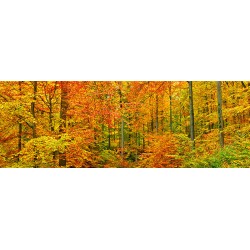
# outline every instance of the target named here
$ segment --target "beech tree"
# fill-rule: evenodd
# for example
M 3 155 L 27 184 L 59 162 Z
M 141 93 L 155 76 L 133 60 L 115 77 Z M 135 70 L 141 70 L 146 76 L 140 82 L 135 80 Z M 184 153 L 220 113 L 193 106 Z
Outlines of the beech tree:
M 218 121 L 219 133 L 219 139 L 221 147 L 224 147 L 224 124 L 223 120 L 222 103 L 223 105 L 222 97 L 222 93 L 221 82 L 219 81 L 217 81 L 217 90 L 218 106 L 218 117 L 219 123 Z
M 21 81 L 17 82 L 3 81 L 0 86 L 0 167 L 63 167 L 86 168 L 103 167 L 101 168 L 120 167 L 142 168 L 147 167 L 163 168 L 172 167 L 245 167 L 250 166 L 249 160 L 250 134 L 250 81 L 221 81 L 216 83 L 212 81 L 128 81 L 124 82 L 112 81 L 99 82 L 85 81 L 73 82 L 59 81 Z M 218 129 L 220 136 L 218 141 Z
M 67 122 L 67 118 L 68 100 L 68 82 L 61 82 L 61 102 L 60 117 L 61 121 L 60 122 L 60 127 L 59 131 L 61 135 L 66 133 Z M 59 166 L 62 167 L 66 167 L 67 163 L 66 156 L 66 151 L 64 148 L 62 153 L 61 151 L 59 154 Z
M 189 97 L 190 113 L 190 135 L 192 143 L 192 148 L 195 149 L 195 136 L 194 119 L 194 113 L 193 96 L 193 85 L 192 81 L 187 82 L 189 83 Z

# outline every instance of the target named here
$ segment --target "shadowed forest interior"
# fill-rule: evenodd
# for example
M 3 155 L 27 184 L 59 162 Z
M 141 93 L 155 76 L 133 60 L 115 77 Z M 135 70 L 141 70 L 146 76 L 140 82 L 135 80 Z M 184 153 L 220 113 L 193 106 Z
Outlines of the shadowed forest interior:
M 200 81 L 194 82 L 182 81 L 142 82 L 138 81 L 110 82 L 73 82 L 59 81 L 55 82 L 35 81 L 21 81 L 17 82 L 4 81 L 0 83 L 0 167 L 25 168 L 55 168 L 59 167 L 88 168 L 189 168 L 250 167 L 250 81 Z

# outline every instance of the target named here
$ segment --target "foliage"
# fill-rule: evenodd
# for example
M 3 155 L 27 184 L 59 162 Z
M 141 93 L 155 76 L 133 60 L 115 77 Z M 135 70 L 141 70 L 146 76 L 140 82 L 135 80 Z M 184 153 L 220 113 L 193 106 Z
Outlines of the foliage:
M 247 142 L 235 143 L 231 145 L 227 146 L 223 149 L 216 152 L 214 154 L 201 157 L 197 157 L 197 155 L 194 157 L 186 161 L 184 166 L 190 168 L 190 167 L 197 168 L 243 168 L 250 167 L 250 145 L 249 141 Z
M 140 167 L 159 168 L 176 168 L 181 166 L 181 159 L 177 154 L 178 142 L 174 135 L 170 134 L 166 134 L 166 135 L 159 136 L 155 136 L 151 138 L 151 143 L 149 146 L 141 156 L 141 160 L 139 164 Z
M 53 167 L 56 165 L 54 159 L 54 154 L 61 151 L 65 150 L 66 144 L 64 138 L 59 139 L 61 140 L 55 140 L 57 139 L 47 136 L 41 136 L 41 137 L 33 139 L 32 139 L 26 143 L 24 148 L 18 153 L 19 157 L 20 160 L 19 165 L 27 167 L 37 167 L 35 166 L 44 167 Z
M 150 81 L 146 82 L 138 81 L 105 81 L 101 82 L 91 81 L 72 82 L 58 81 L 1 81 L 0 89 L 0 167 L 27 168 L 52 168 L 63 167 L 86 168 L 168 168 L 185 167 L 190 168 L 249 167 L 250 115 L 250 81 L 222 81 L 222 109 L 224 125 L 220 135 L 223 131 L 225 148 L 221 148 L 219 141 L 218 104 L 216 82 L 212 81 L 201 81 L 193 82 L 193 100 L 195 143 L 191 139 L 189 82 L 181 81 Z M 195 150 L 192 149 L 195 144 Z

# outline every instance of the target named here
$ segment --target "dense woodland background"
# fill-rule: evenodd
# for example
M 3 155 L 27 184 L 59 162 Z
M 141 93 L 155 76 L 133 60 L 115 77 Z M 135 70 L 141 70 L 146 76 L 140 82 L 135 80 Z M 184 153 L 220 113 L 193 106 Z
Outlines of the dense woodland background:
M 203 167 L 250 167 L 250 82 L 246 81 L 198 82 L 138 82 L 56 82 L 30 81 L 8 82 L 0 82 L 0 167 L 33 167 L 37 168 L 62 167 L 91 168 L 105 167 L 153 168 Z

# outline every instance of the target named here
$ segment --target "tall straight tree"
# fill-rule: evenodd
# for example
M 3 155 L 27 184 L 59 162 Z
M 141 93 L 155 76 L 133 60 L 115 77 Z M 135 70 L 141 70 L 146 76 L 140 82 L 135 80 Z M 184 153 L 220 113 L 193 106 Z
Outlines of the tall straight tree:
M 121 116 L 121 139 L 120 143 L 121 151 L 121 156 L 123 160 L 124 154 L 124 123 L 123 108 L 123 97 L 122 86 L 122 82 L 119 82 L 119 87 L 118 89 L 120 98 L 120 102 Z
M 159 96 L 157 92 L 156 94 L 156 131 L 158 134 L 159 130 Z
M 37 96 L 37 90 L 38 86 L 37 81 L 34 81 L 33 84 L 33 100 L 31 104 L 31 113 L 33 117 L 34 121 L 32 125 L 32 131 L 33 139 L 37 138 L 36 123 L 36 112 L 35 112 Z M 34 166 L 35 168 L 39 167 L 37 165 L 37 159 L 36 144 L 34 144 L 34 155 L 35 153 L 34 160 Z
M 172 96 L 172 82 L 169 82 L 169 102 L 170 106 L 169 104 L 170 118 L 170 131 L 173 132 L 173 111 Z
M 223 103 L 222 96 L 222 92 L 221 81 L 217 81 L 216 84 L 217 82 L 217 91 L 218 107 L 218 121 L 219 133 L 219 137 L 220 145 L 223 149 L 224 145 L 224 131 L 223 114 L 222 107 Z
M 35 107 L 36 103 L 37 95 L 37 81 L 34 81 L 33 84 L 33 100 L 31 104 L 31 113 L 34 119 L 36 119 Z M 33 139 L 37 137 L 36 128 L 36 122 L 34 121 L 32 125 L 32 129 L 33 133 L 32 132 L 33 136 Z
M 61 82 L 61 100 L 60 117 L 61 121 L 60 123 L 60 127 L 59 131 L 61 135 L 65 133 L 66 131 L 66 121 L 67 117 L 68 101 L 68 82 Z M 63 152 L 59 153 L 59 166 L 62 167 L 66 167 L 67 163 L 66 158 L 66 152 Z
M 21 121 L 19 121 L 18 126 L 18 152 L 20 153 L 22 149 L 22 131 L 23 129 Z M 19 92 L 20 98 L 21 100 L 22 90 L 22 83 L 20 80 L 18 83 L 19 87 Z M 20 155 L 18 155 L 18 162 L 20 159 Z
M 195 149 L 195 136 L 194 119 L 194 113 L 193 96 L 193 83 L 192 81 L 188 81 L 189 87 L 189 98 L 190 114 L 190 134 L 192 145 L 192 149 Z

